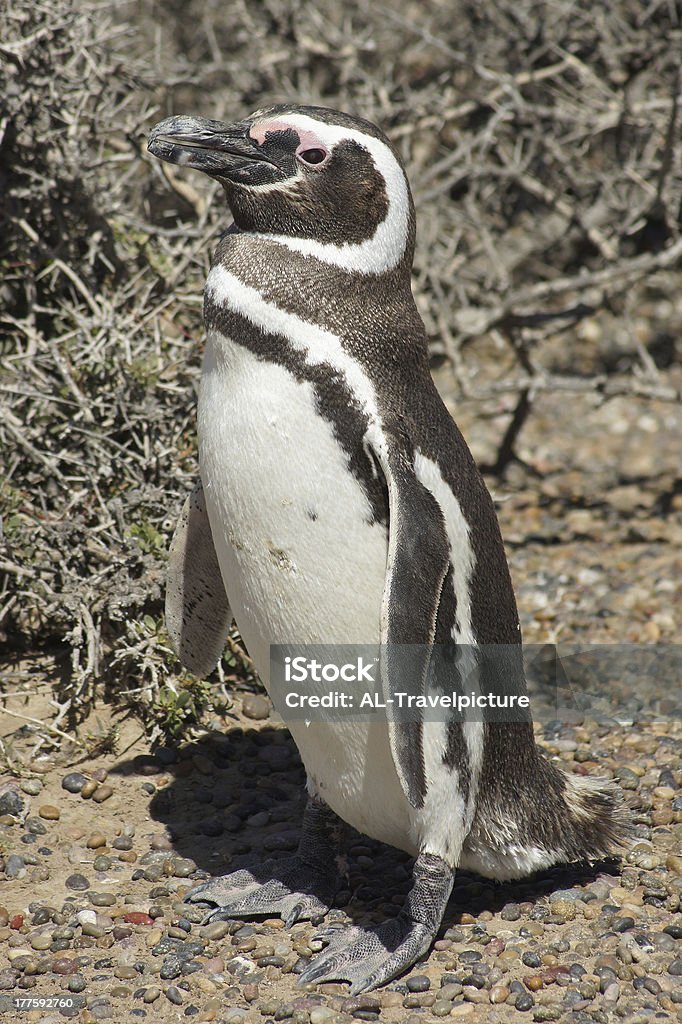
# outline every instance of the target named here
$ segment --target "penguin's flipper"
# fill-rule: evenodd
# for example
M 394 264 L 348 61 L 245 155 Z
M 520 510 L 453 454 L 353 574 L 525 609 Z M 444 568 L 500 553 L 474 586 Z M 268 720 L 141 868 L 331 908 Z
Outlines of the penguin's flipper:
M 205 504 L 202 485 L 198 483 L 185 501 L 170 547 L 168 564 L 165 609 L 166 624 L 173 649 L 183 666 L 199 677 L 206 676 L 215 668 L 225 647 L 232 618 L 216 554 Z
M 382 437 L 370 438 L 370 447 L 386 479 L 389 501 L 389 547 L 381 617 L 381 676 L 384 699 L 397 707 L 396 692 L 409 686 L 410 693 L 421 694 L 428 670 L 444 582 L 450 566 L 450 549 L 443 512 L 436 498 L 417 478 L 411 446 L 401 441 L 401 433 L 382 431 Z M 404 793 L 414 808 L 423 807 L 426 788 L 423 746 L 423 725 L 421 721 L 389 720 L 388 725 L 393 761 Z

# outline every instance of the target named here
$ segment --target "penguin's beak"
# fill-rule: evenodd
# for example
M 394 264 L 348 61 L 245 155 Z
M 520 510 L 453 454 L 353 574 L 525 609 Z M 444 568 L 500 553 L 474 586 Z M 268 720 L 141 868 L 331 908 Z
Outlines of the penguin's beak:
M 164 161 L 199 170 L 218 179 L 240 179 L 254 162 L 274 165 L 263 152 L 262 147 L 249 135 L 250 121 L 239 122 L 231 125 L 216 121 L 196 117 L 178 116 L 162 120 L 151 130 L 148 141 L 148 149 L 151 154 Z

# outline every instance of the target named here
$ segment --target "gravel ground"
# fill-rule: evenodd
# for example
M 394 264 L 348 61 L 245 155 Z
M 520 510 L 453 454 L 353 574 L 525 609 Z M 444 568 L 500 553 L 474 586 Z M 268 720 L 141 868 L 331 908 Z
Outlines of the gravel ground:
M 520 883 L 497 885 L 462 872 L 432 955 L 398 982 L 376 993 L 349 999 L 342 984 L 299 989 L 295 977 L 312 954 L 313 927 L 303 923 L 286 932 L 278 920 L 201 925 L 201 910 L 181 902 L 188 891 L 208 875 L 295 848 L 302 809 L 303 769 L 290 739 L 260 694 L 238 693 L 226 718 L 211 721 L 196 742 L 151 753 L 138 723 L 103 704 L 83 730 L 101 734 L 118 724 L 118 751 L 78 762 L 67 745 L 30 761 L 36 726 L 2 716 L 2 736 L 11 738 L 16 774 L 0 784 L 0 840 L 5 878 L 0 891 L 0 1006 L 10 1018 L 31 1021 L 157 1020 L 338 1022 L 361 1020 L 427 1024 L 441 1018 L 590 1022 L 674 1020 L 682 1009 L 682 925 L 679 914 L 682 885 L 682 731 L 676 709 L 675 644 L 679 644 L 680 514 L 682 502 L 674 483 L 681 412 L 670 407 L 575 409 L 552 401 L 524 434 L 521 455 L 541 476 L 514 467 L 496 495 L 528 643 L 633 643 L 667 667 L 641 681 L 620 677 L 616 716 L 574 715 L 564 723 L 539 714 L 538 740 L 571 771 L 616 777 L 633 812 L 638 839 L 622 863 L 556 869 Z M 350 842 L 348 889 L 340 894 L 333 915 L 368 923 L 396 913 L 409 879 L 409 859 L 357 834 Z M 50 708 L 40 689 L 56 672 L 45 659 L 16 668 L 16 695 L 7 699 L 7 711 L 47 720 Z M 496 423 L 477 422 L 466 404 L 457 415 L 482 460 Z M 61 1008 L 12 1010 L 14 998 L 60 997 Z M 535 682 L 536 708 L 542 707 L 543 687 Z M 439 372 L 438 383 L 447 390 L 446 371 Z M 590 465 L 590 474 L 576 472 L 575 465 Z

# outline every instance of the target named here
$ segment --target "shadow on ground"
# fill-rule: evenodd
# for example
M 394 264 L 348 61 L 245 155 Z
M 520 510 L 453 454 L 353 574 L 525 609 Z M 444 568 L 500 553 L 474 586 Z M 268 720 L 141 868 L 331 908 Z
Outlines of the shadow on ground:
M 245 867 L 260 869 L 266 860 L 275 862 L 263 871 L 263 881 L 276 876 L 277 857 L 296 850 L 305 800 L 305 772 L 292 738 L 284 729 L 267 727 L 258 730 L 233 727 L 229 731 L 212 733 L 202 741 L 172 752 L 165 748 L 153 755 L 142 755 L 118 764 L 109 774 L 156 776 L 157 782 L 161 763 L 171 782 L 153 793 L 149 808 L 152 818 L 162 824 L 172 841 L 175 854 L 194 860 L 198 870 L 189 877 L 190 882 Z M 334 902 L 357 924 L 369 924 L 397 914 L 409 887 L 412 859 L 408 855 L 349 829 L 346 845 L 348 857 L 348 880 Z M 529 902 L 535 904 L 530 916 L 546 917 L 548 911 L 538 902 L 552 891 L 590 882 L 602 872 L 617 873 L 618 869 L 611 861 L 590 865 L 574 865 L 558 867 L 517 882 L 500 884 L 466 872 L 459 872 L 441 931 L 462 922 L 462 914 L 477 915 L 486 910 L 496 915 L 509 904 Z M 176 755 L 175 763 L 163 764 Z

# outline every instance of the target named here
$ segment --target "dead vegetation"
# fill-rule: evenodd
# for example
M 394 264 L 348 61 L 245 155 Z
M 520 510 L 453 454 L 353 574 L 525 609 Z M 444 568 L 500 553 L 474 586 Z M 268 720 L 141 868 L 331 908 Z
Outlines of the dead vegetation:
M 7 0 L 0 16 L 0 186 L 1 204 L 0 418 L 2 543 L 0 550 L 0 632 L 8 653 L 63 645 L 70 653 L 58 693 L 56 725 L 75 722 L 103 680 L 150 706 L 164 687 L 182 686 L 164 640 L 161 612 L 165 550 L 175 517 L 194 474 L 194 390 L 200 358 L 202 281 L 225 211 L 213 186 L 150 161 L 144 149 L 148 127 L 168 113 L 192 112 L 229 120 L 270 102 L 295 99 L 353 110 L 381 123 L 403 152 L 420 217 L 414 288 L 433 343 L 434 358 L 451 361 L 459 394 L 479 402 L 482 417 L 507 400 L 509 416 L 489 469 L 501 475 L 516 457 L 516 441 L 543 391 L 586 393 L 601 402 L 625 393 L 637 400 L 679 401 L 682 163 L 680 93 L 680 8 L 669 0 L 625 0 L 597 7 L 587 1 L 410 3 L 400 7 L 355 0 L 341 6 L 328 0 L 184 1 L 107 4 L 85 0 Z

